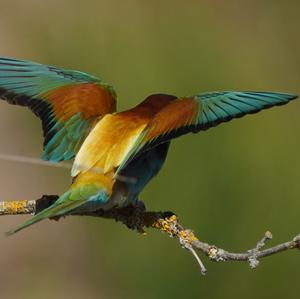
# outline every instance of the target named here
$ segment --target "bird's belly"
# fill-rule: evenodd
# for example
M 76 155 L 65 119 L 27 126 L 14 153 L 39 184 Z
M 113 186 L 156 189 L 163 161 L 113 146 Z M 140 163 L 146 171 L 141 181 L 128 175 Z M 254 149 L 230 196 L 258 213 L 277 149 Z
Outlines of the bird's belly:
M 109 199 L 105 204 L 101 206 L 101 209 L 105 210 L 109 210 L 113 208 L 120 208 L 128 205 L 130 202 L 127 188 L 124 188 L 124 184 L 122 183 L 116 183 L 116 184 L 111 195 Z

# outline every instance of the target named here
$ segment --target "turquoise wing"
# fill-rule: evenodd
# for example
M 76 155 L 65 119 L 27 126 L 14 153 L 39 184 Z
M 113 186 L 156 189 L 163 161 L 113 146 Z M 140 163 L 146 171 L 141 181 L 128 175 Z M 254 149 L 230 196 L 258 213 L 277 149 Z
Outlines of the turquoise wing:
M 112 87 L 104 83 L 100 79 L 82 72 L 64 69 L 16 59 L 0 57 L 0 98 L 11 104 L 29 107 L 42 121 L 44 137 L 44 149 L 42 158 L 54 162 L 71 159 L 77 152 L 83 141 L 94 124 L 98 120 L 105 114 L 114 112 L 116 108 L 116 96 Z
M 248 114 L 252 114 L 271 107 L 287 104 L 288 102 L 297 98 L 297 95 L 288 93 L 268 92 L 246 92 L 227 91 L 223 92 L 216 92 L 204 93 L 194 96 L 174 99 L 156 113 L 133 146 L 129 153 L 124 159 L 117 171 L 118 174 L 134 158 L 141 153 L 155 147 L 160 144 L 187 133 L 196 133 L 216 126 L 221 123 L 229 121 L 235 118 L 239 118 Z M 150 105 L 148 100 L 145 105 Z M 155 101 L 155 96 L 152 100 Z M 141 102 L 140 106 L 144 105 Z
M 270 92 L 230 92 L 217 92 L 198 94 L 194 99 L 199 102 L 199 112 L 194 122 L 192 131 L 198 132 L 215 126 L 220 123 L 228 121 L 232 119 L 241 117 L 247 114 L 252 114 L 274 106 L 278 106 L 286 104 L 290 101 L 296 99 L 298 96 L 294 94 Z

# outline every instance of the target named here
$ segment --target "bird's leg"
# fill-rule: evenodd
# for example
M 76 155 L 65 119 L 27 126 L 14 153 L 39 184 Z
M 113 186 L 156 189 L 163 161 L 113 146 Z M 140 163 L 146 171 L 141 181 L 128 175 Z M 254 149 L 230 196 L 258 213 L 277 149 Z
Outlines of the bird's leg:
M 116 215 L 115 220 L 118 221 L 122 222 L 124 224 L 129 228 L 135 230 L 140 233 L 144 234 L 145 233 L 144 229 L 145 225 L 144 220 L 144 216 L 146 212 L 146 208 L 144 202 L 138 200 L 137 202 L 131 203 L 127 206 L 122 208 L 119 208 L 115 209 Z

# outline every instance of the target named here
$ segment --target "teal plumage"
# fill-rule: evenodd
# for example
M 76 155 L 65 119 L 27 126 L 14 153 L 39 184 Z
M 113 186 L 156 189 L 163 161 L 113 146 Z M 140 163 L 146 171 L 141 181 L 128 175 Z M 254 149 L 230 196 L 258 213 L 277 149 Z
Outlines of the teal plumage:
M 57 162 L 62 161 L 69 160 L 75 156 L 89 131 L 92 124 L 90 120 L 82 121 L 81 113 L 76 113 L 65 122 L 57 121 L 49 131 L 49 133 L 55 132 L 52 137 L 47 143 L 44 147 L 44 151 L 41 157 L 44 160 L 48 160 L 52 162 Z
M 115 94 L 114 89 L 95 77 L 82 72 L 63 69 L 31 62 L 2 57 L 0 60 L 0 94 L 1 98 L 6 100 L 10 103 L 29 107 L 42 121 L 45 140 L 44 143 L 44 151 L 42 155 L 42 159 L 56 162 L 73 158 L 92 126 L 95 120 L 105 114 L 115 111 L 115 103 L 109 103 L 106 108 L 103 104 L 108 98 L 115 99 Z M 84 109 L 80 111 L 76 110 L 79 101 L 86 102 L 96 109 L 91 113 L 86 113 Z M 69 97 L 69 106 L 62 103 Z M 79 88 L 85 89 L 89 88 L 88 91 L 81 92 Z M 88 93 L 88 103 L 85 99 Z M 65 88 L 69 92 L 64 94 Z M 58 100 L 56 94 L 61 97 Z
M 296 98 L 295 94 L 270 92 L 241 92 L 231 91 L 203 93 L 187 97 L 179 97 L 163 94 L 155 94 L 148 97 L 136 107 L 116 114 L 116 96 L 112 87 L 93 76 L 80 72 L 8 58 L 0 58 L 0 97 L 10 103 L 29 107 L 42 121 L 44 136 L 44 144 L 43 159 L 57 162 L 75 157 L 72 173 L 73 178 L 70 188 L 52 205 L 10 232 L 14 233 L 44 219 L 71 214 L 75 212 L 91 212 L 100 209 L 107 210 L 133 204 L 137 201 L 141 192 L 153 177 L 157 175 L 165 161 L 171 140 L 187 133 L 194 133 L 214 127 L 221 123 L 275 106 L 283 105 Z
M 224 92 L 211 92 L 183 98 L 176 98 L 154 116 L 137 139 L 128 152 L 117 171 L 118 173 L 127 166 L 129 162 L 141 153 L 162 143 L 187 133 L 196 133 L 216 126 L 221 123 L 250 114 L 256 113 L 260 111 L 274 106 L 278 106 L 286 104 L 290 101 L 297 98 L 297 95 L 288 93 L 262 92 L 242 92 L 226 91 Z
M 247 114 L 254 113 L 273 106 L 286 104 L 291 100 L 297 97 L 296 95 L 285 93 L 263 92 L 235 92 L 229 91 L 227 92 L 219 92 L 205 93 L 195 96 L 195 98 L 200 104 L 200 110 L 195 123 L 195 130 L 197 131 L 212 127 L 222 122 L 232 120 L 230 119 L 241 117 Z

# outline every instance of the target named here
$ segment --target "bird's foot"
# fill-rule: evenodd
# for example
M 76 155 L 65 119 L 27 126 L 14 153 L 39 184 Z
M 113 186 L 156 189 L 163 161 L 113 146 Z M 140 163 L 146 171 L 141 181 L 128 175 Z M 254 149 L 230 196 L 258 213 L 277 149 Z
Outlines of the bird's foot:
M 145 224 L 144 221 L 144 216 L 146 212 L 146 208 L 144 202 L 142 201 L 137 201 L 133 204 L 131 204 L 121 210 L 125 210 L 127 213 L 126 217 L 121 220 L 127 227 L 140 233 L 145 234 L 144 228 Z

